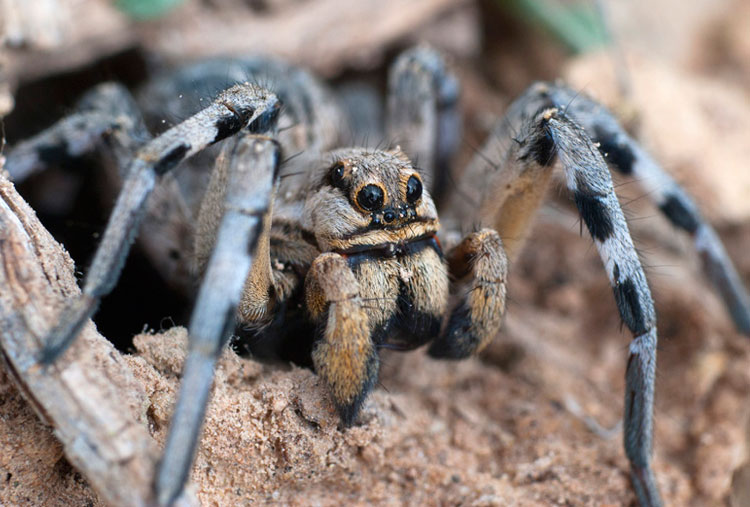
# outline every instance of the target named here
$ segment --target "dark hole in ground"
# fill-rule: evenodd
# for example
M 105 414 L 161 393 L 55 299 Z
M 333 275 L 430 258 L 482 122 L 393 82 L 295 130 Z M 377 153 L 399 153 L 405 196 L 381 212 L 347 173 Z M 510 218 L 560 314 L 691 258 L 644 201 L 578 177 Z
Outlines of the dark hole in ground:
M 95 161 L 85 159 L 61 161 L 61 164 L 18 185 L 18 190 L 36 211 L 41 221 L 58 241 L 62 243 L 75 261 L 78 279 L 85 275 L 108 219 L 111 210 L 101 205 L 100 186 L 102 178 L 98 178 Z M 103 300 L 94 320 L 100 332 L 120 350 L 127 351 L 132 348 L 132 337 L 146 329 L 158 330 L 177 324 L 185 324 L 191 308 L 188 299 L 170 288 L 135 245 L 131 251 L 115 289 Z M 36 134 L 68 113 L 81 94 L 99 82 L 115 80 L 132 87 L 143 81 L 146 76 L 144 56 L 138 50 L 128 50 L 74 72 L 58 75 L 24 85 L 17 92 L 15 110 L 4 120 L 9 145 Z

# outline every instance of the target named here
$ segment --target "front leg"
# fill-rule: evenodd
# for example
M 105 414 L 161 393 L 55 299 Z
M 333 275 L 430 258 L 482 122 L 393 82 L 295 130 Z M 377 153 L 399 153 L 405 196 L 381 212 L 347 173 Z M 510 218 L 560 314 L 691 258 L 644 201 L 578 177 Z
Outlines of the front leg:
M 453 310 L 443 331 L 429 348 L 429 354 L 434 357 L 452 359 L 464 358 L 482 350 L 499 331 L 505 308 L 506 288 L 505 284 L 508 262 L 498 233 L 490 229 L 483 229 L 469 235 L 449 253 L 449 266 L 451 274 L 456 280 L 468 279 L 466 290 Z
M 277 116 L 281 106 L 276 96 L 254 85 L 240 83 L 221 93 L 211 105 L 153 139 L 139 149 L 129 165 L 123 185 L 84 282 L 81 295 L 71 301 L 58 322 L 46 338 L 39 362 L 51 365 L 73 341 L 84 324 L 95 312 L 101 298 L 110 293 L 116 283 L 145 213 L 147 199 L 155 188 L 158 178 L 168 173 L 185 159 L 220 141 L 241 131 L 250 132 L 266 132 L 274 130 Z
M 369 317 L 360 294 L 359 284 L 343 256 L 331 252 L 318 256 L 310 267 L 305 284 L 306 304 L 312 318 L 317 324 L 319 339 L 313 350 L 312 357 L 316 372 L 328 385 L 343 424 L 349 426 L 354 422 L 363 402 L 377 381 L 379 358 L 371 336 L 373 332 Z
M 278 143 L 269 138 L 253 135 L 245 135 L 234 145 L 226 175 L 226 189 L 223 195 L 223 213 L 216 225 L 216 242 L 207 264 L 190 322 L 188 351 L 182 373 L 182 381 L 165 446 L 164 454 L 157 471 L 154 484 L 159 505 L 172 505 L 179 497 L 190 472 L 199 438 L 212 384 L 215 365 L 234 327 L 236 309 L 240 303 L 244 284 L 259 257 L 268 256 L 257 244 L 263 236 L 264 222 L 270 213 L 274 190 L 278 181 L 280 153 Z

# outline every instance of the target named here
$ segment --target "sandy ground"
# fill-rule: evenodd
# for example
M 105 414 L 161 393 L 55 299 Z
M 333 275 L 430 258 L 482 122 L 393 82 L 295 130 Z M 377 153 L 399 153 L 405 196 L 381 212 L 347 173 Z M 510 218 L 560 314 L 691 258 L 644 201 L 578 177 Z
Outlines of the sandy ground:
M 338 505 L 343 503 L 509 505 L 627 505 L 633 503 L 619 429 L 627 337 L 621 330 L 609 289 L 589 240 L 578 236 L 574 216 L 558 210 L 570 223 L 540 223 L 510 281 L 510 305 L 503 332 L 487 352 L 476 359 L 455 363 L 433 361 L 420 352 L 385 355 L 381 384 L 365 406 L 361 425 L 342 432 L 323 386 L 312 372 L 300 368 L 262 365 L 227 352 L 220 363 L 202 445 L 193 473 L 193 488 L 204 505 L 264 503 Z M 650 253 L 651 262 L 673 266 L 669 275 L 653 276 L 661 334 L 656 411 L 655 466 L 663 492 L 670 505 L 722 505 L 734 497 L 732 505 L 746 505 L 750 380 L 750 342 L 734 333 L 719 303 L 682 255 Z M 98 505 L 97 496 L 65 459 L 49 428 L 41 424 L 5 375 L 1 376 L 0 433 L 0 466 L 4 474 L 0 497 L 3 504 Z M 164 333 L 139 335 L 134 341 L 138 353 L 124 357 L 147 393 L 141 419 L 158 442 L 163 443 L 179 377 L 185 341 L 185 329 L 175 328 Z M 734 253 L 748 247 L 748 227 L 725 234 Z M 589 417 L 605 428 L 615 428 L 609 436 L 594 433 Z M 741 267 L 747 277 L 750 262 Z

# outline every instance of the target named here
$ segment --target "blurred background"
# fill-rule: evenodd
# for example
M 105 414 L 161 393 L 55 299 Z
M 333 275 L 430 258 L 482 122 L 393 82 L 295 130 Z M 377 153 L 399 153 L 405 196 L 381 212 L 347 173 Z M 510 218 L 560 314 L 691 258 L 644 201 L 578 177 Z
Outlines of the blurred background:
M 510 102 L 535 80 L 563 80 L 609 105 L 634 135 L 694 197 L 722 237 L 744 280 L 750 285 L 750 4 L 747 0 L 598 0 L 116 0 L 0 0 L 0 114 L 5 150 L 69 113 L 82 91 L 102 81 L 116 80 L 135 90 L 159 70 L 212 55 L 271 53 L 310 69 L 336 87 L 357 81 L 383 93 L 388 64 L 399 51 L 420 41 L 443 50 L 461 81 L 465 139 L 457 165 L 466 163 Z M 517 447 L 511 452 L 471 458 L 477 479 L 465 495 L 444 497 L 482 504 L 483 491 L 494 484 L 498 503 L 591 505 L 632 503 L 617 425 L 621 412 L 628 333 L 622 330 L 610 289 L 588 233 L 580 234 L 580 223 L 569 195 L 557 184 L 540 213 L 525 252 L 513 268 L 505 330 L 474 366 L 504 375 L 564 419 L 506 420 Z M 657 392 L 656 466 L 664 494 L 672 505 L 750 505 L 750 349 L 745 337 L 739 336 L 703 275 L 689 238 L 675 232 L 634 184 L 615 181 L 656 299 L 661 338 Z M 19 186 L 45 224 L 69 251 L 84 272 L 109 212 L 91 168 L 58 167 Z M 133 252 L 120 283 L 95 318 L 100 331 L 125 351 L 132 351 L 132 335 L 145 330 L 161 330 L 186 322 L 191 302 L 172 292 L 141 254 Z M 389 391 L 429 399 L 428 387 L 405 376 L 404 368 L 434 369 L 426 359 L 395 355 L 387 362 L 382 381 Z M 490 395 L 514 397 L 512 386 L 503 394 L 496 385 L 475 399 L 476 425 L 497 423 Z M 591 446 L 589 458 L 615 471 L 615 479 L 583 464 L 574 443 Z M 495 481 L 509 481 L 515 496 L 502 496 Z M 613 438 L 597 435 L 598 427 L 615 428 Z M 517 462 L 530 464 L 522 477 Z M 424 477 L 423 491 L 436 486 Z

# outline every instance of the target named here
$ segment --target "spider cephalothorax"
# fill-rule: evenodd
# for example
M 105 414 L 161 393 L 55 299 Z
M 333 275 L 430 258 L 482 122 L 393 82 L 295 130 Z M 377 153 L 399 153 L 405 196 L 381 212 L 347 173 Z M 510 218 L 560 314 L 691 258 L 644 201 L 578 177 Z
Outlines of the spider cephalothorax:
M 401 152 L 346 150 L 334 154 L 335 162 L 307 199 L 302 227 L 313 231 L 319 247 L 328 254 L 315 260 L 305 288 L 309 316 L 318 324 L 317 334 L 322 340 L 312 352 L 316 369 L 330 384 L 344 421 L 351 424 L 366 393 L 375 382 L 377 373 L 377 347 L 388 345 L 415 348 L 437 335 L 447 303 L 448 279 L 436 235 L 439 225 L 434 204 L 428 193 L 422 191 L 421 178 Z M 328 329 L 327 314 L 338 315 L 331 320 L 334 328 Z M 331 292 L 330 281 L 335 281 L 337 294 Z M 341 330 L 335 326 L 349 324 Z M 363 307 L 342 310 L 348 306 Z M 350 347 L 358 348 L 353 354 Z
M 636 179 L 670 221 L 693 236 L 709 277 L 714 281 L 739 329 L 750 333 L 750 300 L 719 240 L 685 192 L 635 142 L 607 110 L 588 97 L 559 84 L 537 83 L 515 101 L 464 172 L 450 172 L 449 161 L 460 140 L 457 81 L 436 51 L 420 47 L 404 53 L 394 65 L 389 82 L 388 124 L 374 127 L 378 138 L 390 138 L 402 146 L 388 151 L 365 147 L 336 149 L 347 118 L 328 89 L 304 71 L 264 57 L 201 62 L 156 80 L 142 95 L 146 109 L 175 110 L 192 117 L 151 139 L 127 90 L 106 84 L 86 94 L 77 113 L 8 153 L 8 172 L 18 180 L 49 163 L 50 152 L 79 157 L 85 150 L 114 151 L 114 157 L 105 158 L 123 180 L 121 192 L 79 298 L 73 300 L 50 335 L 41 362 L 52 362 L 73 338 L 117 280 L 132 237 L 142 221 L 150 234 L 141 243 L 169 278 L 190 271 L 176 266 L 185 258 L 164 253 L 186 251 L 186 236 L 194 241 L 193 255 L 203 279 L 190 325 L 190 341 L 180 394 L 155 484 L 156 501 L 167 505 L 179 497 L 190 469 L 217 358 L 233 329 L 238 347 L 258 357 L 281 357 L 312 366 L 328 386 L 343 423 L 352 424 L 377 379 L 380 348 L 411 349 L 427 343 L 432 357 L 461 359 L 482 349 L 497 334 L 505 307 L 505 282 L 509 262 L 518 256 L 530 220 L 540 203 L 554 166 L 562 167 L 565 182 L 605 266 L 621 318 L 633 336 L 627 361 L 624 442 L 638 499 L 644 506 L 662 503 L 650 463 L 657 336 L 655 311 L 646 279 L 614 191 L 607 164 L 624 176 Z M 162 178 L 182 161 L 224 139 L 209 178 L 205 159 L 185 162 L 176 179 Z M 187 97 L 204 100 L 196 86 L 226 88 L 207 109 L 186 109 Z M 441 192 L 443 231 L 429 192 Z M 274 89 L 275 94 L 243 81 L 249 77 Z M 281 161 L 281 151 L 297 155 Z
M 342 254 L 347 254 L 381 245 L 407 243 L 421 237 L 431 236 L 437 233 L 439 226 L 436 208 L 429 194 L 423 190 L 421 176 L 402 152 L 370 151 L 359 149 L 334 151 L 330 156 L 336 161 L 318 178 L 313 174 L 314 185 L 305 191 L 309 193 L 305 201 L 305 215 L 300 225 L 314 234 L 320 248 L 324 251 L 335 251 Z

